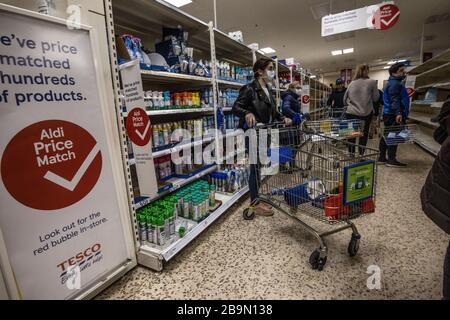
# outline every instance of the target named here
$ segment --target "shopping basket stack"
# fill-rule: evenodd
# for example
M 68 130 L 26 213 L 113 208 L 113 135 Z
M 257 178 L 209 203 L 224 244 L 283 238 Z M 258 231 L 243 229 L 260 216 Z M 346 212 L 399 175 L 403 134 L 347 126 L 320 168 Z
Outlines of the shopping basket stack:
M 363 157 L 350 153 L 350 143 L 344 140 L 338 140 L 328 135 L 316 132 L 312 133 L 299 128 L 287 127 L 280 129 L 279 136 L 287 135 L 301 137 L 301 144 L 295 143 L 289 144 L 285 142 L 280 148 L 282 155 L 279 162 L 272 160 L 272 165 L 277 167 L 273 174 L 266 177 L 259 182 L 259 190 L 258 197 L 244 212 L 244 218 L 250 220 L 254 218 L 254 209 L 261 201 L 269 205 L 300 222 L 307 232 L 311 233 L 319 241 L 319 248 L 313 252 L 310 258 L 310 263 L 314 269 L 322 270 L 326 262 L 328 250 L 323 238 L 349 228 L 353 231 L 348 248 L 349 255 L 354 256 L 358 252 L 360 237 L 356 227 L 352 221 L 375 211 L 376 188 L 376 180 L 378 151 L 365 147 Z M 331 226 L 333 230 L 321 233 L 304 221 L 307 216 L 326 223 Z M 333 121 L 329 128 L 333 129 Z M 284 164 L 291 163 L 290 167 Z

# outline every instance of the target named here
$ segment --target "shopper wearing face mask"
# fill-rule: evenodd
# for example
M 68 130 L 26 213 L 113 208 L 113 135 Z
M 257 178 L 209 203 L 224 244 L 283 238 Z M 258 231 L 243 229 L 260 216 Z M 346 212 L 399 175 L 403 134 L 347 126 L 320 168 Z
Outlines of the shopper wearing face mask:
M 406 120 L 409 114 L 410 102 L 407 91 L 403 82 L 406 78 L 406 69 L 404 63 L 394 63 L 389 69 L 390 78 L 384 89 L 383 96 L 384 103 L 383 114 L 383 120 L 386 132 L 389 132 L 389 130 L 396 131 L 395 126 L 396 127 L 406 124 Z M 386 164 L 386 166 L 400 168 L 408 166 L 400 162 L 396 159 L 397 149 L 397 145 L 387 146 L 387 145 L 384 139 L 380 139 L 379 150 L 380 148 L 380 156 L 378 160 L 379 164 Z M 387 150 L 388 158 L 386 158 L 386 152 Z M 394 127 L 391 130 L 390 127 Z
M 435 161 L 423 187 L 421 194 L 422 207 L 427 216 L 446 233 L 450 235 L 450 99 L 446 100 L 438 117 L 432 120 L 440 124 L 439 128 L 435 130 L 434 139 L 442 145 L 441 149 Z M 444 300 L 450 300 L 450 244 L 449 242 L 444 262 L 444 273 L 443 294 Z
M 282 111 L 283 115 L 291 119 L 294 125 L 300 124 L 304 120 L 307 115 L 304 116 L 301 111 L 300 96 L 301 98 L 301 86 L 299 81 L 295 81 L 289 85 L 289 89 L 282 96 Z
M 282 111 L 283 115 L 292 120 L 293 125 L 299 125 L 305 120 L 309 119 L 309 114 L 307 113 L 303 114 L 301 110 L 301 105 L 300 101 L 301 97 L 301 85 L 299 81 L 295 81 L 290 84 L 288 89 L 282 96 Z M 285 145 L 289 146 L 294 145 L 299 145 L 301 137 L 296 130 L 291 130 L 293 131 L 288 131 L 281 135 L 280 139 L 281 145 Z M 295 168 L 296 149 L 294 149 L 293 158 L 290 162 L 291 168 Z M 292 171 L 286 170 L 287 173 Z
M 291 120 L 283 116 L 277 109 L 276 101 L 271 92 L 270 89 L 275 78 L 275 72 L 273 60 L 266 58 L 261 58 L 255 62 L 253 68 L 255 80 L 241 88 L 237 99 L 233 107 L 232 112 L 240 118 L 239 128 L 246 129 L 255 127 L 257 123 L 268 124 L 275 122 L 283 122 L 287 125 L 293 124 Z M 251 201 L 253 202 L 258 196 L 258 181 L 260 175 L 257 164 L 250 164 L 250 170 L 249 185 Z M 255 214 L 267 216 L 273 215 L 272 209 L 266 204 L 260 203 L 255 209 Z
M 336 80 L 336 85 L 334 89 L 329 97 L 327 101 L 327 106 L 331 107 L 331 114 L 332 118 L 341 118 L 344 107 L 344 97 L 346 92 L 345 83 L 341 78 L 340 78 Z
M 379 95 L 376 81 L 369 78 L 369 74 L 370 70 L 368 65 L 365 64 L 358 66 L 354 80 L 350 84 L 344 96 L 344 103 L 347 107 L 344 117 L 349 120 L 355 119 L 364 121 L 363 135 L 359 140 L 359 145 L 366 147 L 368 141 L 369 131 L 372 119 L 373 111 L 373 103 L 379 99 Z M 353 155 L 355 152 L 355 146 L 350 146 L 349 150 Z M 359 148 L 359 154 L 364 155 L 365 148 Z M 356 143 L 356 139 L 349 139 L 349 142 Z

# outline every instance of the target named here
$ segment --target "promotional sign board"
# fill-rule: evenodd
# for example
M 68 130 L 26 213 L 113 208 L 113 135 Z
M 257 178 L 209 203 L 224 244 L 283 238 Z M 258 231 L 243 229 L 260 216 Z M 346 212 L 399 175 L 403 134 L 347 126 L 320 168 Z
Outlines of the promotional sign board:
M 330 36 L 336 34 L 363 29 L 369 29 L 386 30 L 391 28 L 399 21 L 400 15 L 400 9 L 392 2 L 386 2 L 382 3 L 335 14 L 333 14 L 322 17 L 322 37 Z
M 416 91 L 415 90 L 416 75 L 408 75 L 406 79 L 406 81 L 405 86 L 411 102 L 413 98 Z
M 95 62 L 93 33 L 87 26 L 77 30 L 69 30 L 65 24 L 44 16 L 30 14 L 0 6 L 0 207 L 0 227 L 9 260 L 20 297 L 27 299 L 61 299 L 74 297 L 97 282 L 125 263 L 129 257 L 114 175 L 106 127 L 98 75 Z
M 149 118 L 144 108 L 144 98 L 141 74 L 140 69 L 139 60 L 135 60 L 121 65 L 120 69 L 126 109 L 128 113 L 127 115 L 126 126 L 128 136 L 132 142 L 133 153 L 136 161 L 136 169 L 139 185 L 140 195 L 147 197 L 154 197 L 158 191 L 157 179 L 155 173 L 154 162 L 152 153 L 151 132 L 150 128 L 151 126 Z
M 302 85 L 302 91 L 301 89 L 302 94 L 301 99 L 301 103 L 302 113 L 309 113 L 310 111 L 310 99 L 311 101 L 310 94 L 310 86 L 308 85 Z
M 367 162 L 361 163 L 344 168 L 344 205 L 352 204 L 353 203 L 372 198 L 374 193 L 374 186 L 375 164 L 372 160 Z

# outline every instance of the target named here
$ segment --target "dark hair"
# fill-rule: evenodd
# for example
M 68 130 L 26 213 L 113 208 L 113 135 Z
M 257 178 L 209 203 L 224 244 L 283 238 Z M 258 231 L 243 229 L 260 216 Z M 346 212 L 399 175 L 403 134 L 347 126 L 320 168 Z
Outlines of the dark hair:
M 268 58 L 259 58 L 255 63 L 253 67 L 254 77 L 257 79 L 260 75 L 258 74 L 258 70 L 265 70 L 270 63 L 273 63 L 273 60 Z
M 394 73 L 397 73 L 400 68 L 405 67 L 405 65 L 406 64 L 402 63 L 399 62 L 394 64 L 389 68 L 389 73 L 391 77 Z

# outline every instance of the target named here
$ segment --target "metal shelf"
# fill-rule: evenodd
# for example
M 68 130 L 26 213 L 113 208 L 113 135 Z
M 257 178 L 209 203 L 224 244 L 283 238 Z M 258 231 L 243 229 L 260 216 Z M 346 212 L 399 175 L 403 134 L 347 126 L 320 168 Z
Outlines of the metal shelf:
M 441 82 L 448 82 L 450 71 L 450 62 L 441 65 L 437 67 L 430 70 L 424 72 L 417 76 L 416 82 L 416 86 L 419 87 L 430 85 Z
M 414 75 L 418 75 L 436 68 L 440 66 L 449 62 L 450 60 L 450 49 L 448 49 L 443 52 L 435 57 L 429 60 L 413 69 L 409 71 L 409 74 Z
M 435 156 L 439 153 L 441 146 L 441 145 L 437 143 L 434 139 L 431 134 L 428 134 L 419 130 L 416 134 L 416 138 L 415 143 L 422 148 L 429 152 Z
M 443 82 L 441 83 L 434 83 L 427 85 L 421 86 L 416 88 L 416 91 L 420 91 L 425 89 L 434 88 L 442 89 L 446 90 L 450 90 L 450 82 Z
M 225 80 L 219 80 L 221 79 L 217 80 L 217 81 L 219 85 L 224 85 L 237 88 L 240 88 L 246 85 L 245 83 L 231 81 Z
M 156 197 L 152 198 L 147 198 L 143 200 L 138 202 L 134 205 L 135 209 L 138 209 L 143 207 L 153 202 L 158 199 L 171 193 L 186 185 L 199 179 L 204 176 L 217 170 L 218 166 L 214 165 L 198 173 L 187 179 L 178 178 L 174 178 L 167 181 L 171 183 L 172 183 L 173 187 L 172 188 L 157 195 Z
M 184 83 L 187 84 L 210 85 L 213 83 L 211 78 L 195 76 L 175 73 L 166 72 L 162 71 L 146 70 L 141 70 L 142 80 L 148 82 L 155 82 L 159 84 L 163 83 L 170 84 L 180 84 Z
M 153 153 L 153 157 L 156 158 L 175 153 L 179 152 L 184 149 L 186 148 L 193 147 L 207 143 L 212 141 L 216 138 L 213 136 L 206 136 L 201 139 L 195 140 L 188 143 L 177 144 L 177 145 L 171 148 L 166 149 L 159 151 Z
M 175 27 L 173 26 L 181 25 L 185 31 L 189 32 L 189 45 L 195 48 L 208 53 L 210 52 L 210 46 L 208 28 L 207 23 L 188 14 L 162 0 L 150 0 L 146 1 L 140 0 L 129 0 L 125 1 L 113 1 L 112 6 L 114 17 L 114 25 L 128 32 L 144 38 L 151 34 L 155 38 L 161 38 L 162 26 Z
M 144 261 L 148 258 L 168 261 L 174 257 L 179 252 L 202 232 L 207 228 L 230 207 L 248 191 L 248 187 L 245 187 L 231 196 L 216 193 L 216 199 L 222 201 L 222 205 L 207 218 L 199 223 L 188 232 L 184 237 L 179 239 L 163 249 L 148 245 L 141 245 L 138 256 L 139 261 Z M 147 257 L 139 257 L 141 254 Z M 156 265 L 152 263 L 149 267 Z
M 415 112 L 411 112 L 409 116 L 408 117 L 409 119 L 419 123 L 420 124 L 427 127 L 434 129 L 435 129 L 440 126 L 438 125 L 440 124 L 431 122 L 431 118 L 434 116 L 431 114 L 423 114 Z
M 214 108 L 210 107 L 206 108 L 183 109 L 179 109 L 161 110 L 156 110 L 146 111 L 147 115 L 151 116 L 170 115 L 178 114 L 193 113 L 209 113 L 214 112 Z M 122 117 L 127 117 L 127 112 L 122 112 Z

